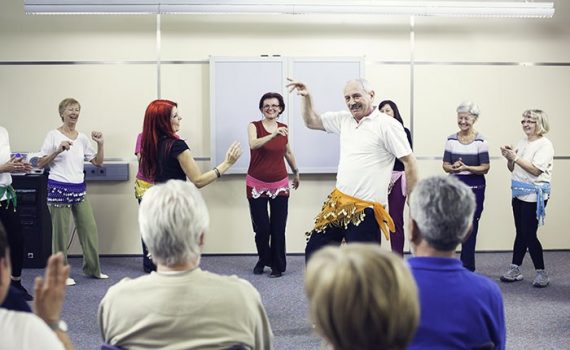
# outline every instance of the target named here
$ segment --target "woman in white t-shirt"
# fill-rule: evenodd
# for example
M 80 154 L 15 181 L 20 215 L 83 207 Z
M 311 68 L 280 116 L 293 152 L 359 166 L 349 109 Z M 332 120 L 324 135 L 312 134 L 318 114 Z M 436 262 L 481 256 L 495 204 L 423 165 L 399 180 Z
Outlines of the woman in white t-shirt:
M 84 161 L 88 161 L 99 167 L 103 162 L 104 157 L 103 146 L 104 141 L 102 132 L 93 131 L 90 138 L 97 143 L 97 151 L 94 150 L 88 137 L 84 134 L 77 131 L 76 126 L 80 113 L 81 107 L 78 101 L 72 98 L 67 98 L 59 103 L 59 113 L 63 124 L 58 128 L 48 132 L 41 149 L 42 158 L 38 161 L 38 167 L 50 167 L 48 179 L 48 207 L 51 215 L 52 225 L 52 253 L 63 252 L 67 264 L 67 247 L 69 243 L 69 226 L 70 214 L 72 215 L 83 252 L 83 272 L 88 276 L 100 279 L 105 279 L 109 277 L 101 272 L 98 253 L 98 232 L 91 207 L 86 197 L 86 186 L 84 176 Z M 71 278 L 67 278 L 67 285 L 74 285 L 75 281 Z
M 500 279 L 504 282 L 511 282 L 523 280 L 523 276 L 519 268 L 528 249 L 537 273 L 532 285 L 539 288 L 546 287 L 549 283 L 549 278 L 544 268 L 543 249 L 537 235 L 538 226 L 544 224 L 545 208 L 550 195 L 550 185 L 553 165 L 554 149 L 551 141 L 544 136 L 549 130 L 549 124 L 547 114 L 540 110 L 528 110 L 523 113 L 522 127 L 526 137 L 519 141 L 516 148 L 506 145 L 501 147 L 502 155 L 508 160 L 507 167 L 512 173 L 512 203 L 516 234 L 513 251 L 512 263 L 507 271 Z

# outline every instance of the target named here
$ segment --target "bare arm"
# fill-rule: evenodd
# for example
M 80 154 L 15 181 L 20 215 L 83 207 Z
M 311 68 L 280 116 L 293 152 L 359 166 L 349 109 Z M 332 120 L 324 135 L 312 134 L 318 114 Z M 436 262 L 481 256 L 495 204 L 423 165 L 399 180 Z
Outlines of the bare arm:
M 299 170 L 297 167 L 295 158 L 293 153 L 289 144 L 287 144 L 286 147 L 285 159 L 286 159 L 292 171 L 294 176 L 293 181 L 293 188 L 296 189 L 298 188 L 300 181 L 300 177 Z
M 44 156 L 39 159 L 37 164 L 39 168 L 44 168 L 48 166 L 59 154 L 65 151 L 69 150 L 73 143 L 70 141 L 62 141 L 55 151 L 52 153 L 48 155 Z
M 237 160 L 241 155 L 241 150 L 238 142 L 234 142 L 227 151 L 225 160 L 212 170 L 202 173 L 192 155 L 188 149 L 178 155 L 177 159 L 181 167 L 189 180 L 197 186 L 195 187 L 201 188 L 215 181 L 218 177 L 215 168 L 219 171 L 220 175 L 224 174 Z
M 524 170 L 534 176 L 539 176 L 543 171 L 538 168 L 529 161 L 522 159 L 517 156 L 516 150 L 513 150 L 511 146 L 508 145 L 500 147 L 502 154 L 507 160 L 507 166 L 511 173 L 514 169 L 515 163 Z
M 100 166 L 103 164 L 104 158 L 104 149 L 103 145 L 104 143 L 103 134 L 100 132 L 93 131 L 91 134 L 92 139 L 97 143 L 97 152 L 95 157 L 91 161 L 92 164 L 96 166 Z
M 322 121 L 321 117 L 316 112 L 313 107 L 312 99 L 305 84 L 304 83 L 295 81 L 289 78 L 287 78 L 290 83 L 286 85 L 290 93 L 296 91 L 297 95 L 301 96 L 302 112 L 304 122 L 307 127 L 311 129 L 320 130 L 325 131 Z
M 256 129 L 254 124 L 250 123 L 248 126 L 248 133 L 249 145 L 251 150 L 257 149 L 261 147 L 271 140 L 279 135 L 287 136 L 288 132 L 287 127 L 279 127 L 272 133 L 263 137 L 258 138 Z
M 417 160 L 412 152 L 410 155 L 404 156 L 398 159 L 404 164 L 405 169 L 405 173 L 407 185 L 407 195 L 409 196 L 416 184 L 418 180 Z

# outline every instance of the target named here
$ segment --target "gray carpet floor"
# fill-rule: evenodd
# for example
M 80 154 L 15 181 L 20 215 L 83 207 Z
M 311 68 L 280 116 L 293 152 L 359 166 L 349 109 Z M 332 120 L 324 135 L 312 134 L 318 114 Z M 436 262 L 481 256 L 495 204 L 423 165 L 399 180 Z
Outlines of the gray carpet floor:
M 535 274 L 529 256 L 525 261 L 522 268 L 525 279 L 520 282 L 506 284 L 498 282 L 499 277 L 505 270 L 510 262 L 511 253 L 477 253 L 477 266 L 478 272 L 496 281 L 502 289 L 505 303 L 507 323 L 507 349 L 570 349 L 570 251 L 545 251 L 545 263 L 551 278 L 551 285 L 544 289 L 533 288 L 531 284 Z M 303 278 L 304 256 L 289 256 L 287 271 L 280 279 L 268 279 L 268 271 L 263 275 L 253 275 L 251 271 L 257 259 L 253 256 L 204 256 L 200 267 L 206 270 L 222 274 L 235 274 L 250 281 L 260 292 L 270 320 L 275 337 L 274 342 L 274 349 L 320 349 L 320 340 L 312 331 L 307 315 L 307 302 L 303 292 Z M 111 277 L 107 280 L 96 280 L 81 275 L 81 258 L 69 258 L 72 268 L 72 276 L 78 284 L 68 288 L 62 318 L 66 320 L 70 328 L 69 334 L 77 349 L 99 349 L 101 341 L 96 315 L 98 304 L 108 288 L 124 277 L 134 278 L 143 274 L 140 257 L 101 257 L 102 271 Z M 33 277 L 42 273 L 42 269 L 26 269 L 23 274 L 24 284 L 31 292 Z

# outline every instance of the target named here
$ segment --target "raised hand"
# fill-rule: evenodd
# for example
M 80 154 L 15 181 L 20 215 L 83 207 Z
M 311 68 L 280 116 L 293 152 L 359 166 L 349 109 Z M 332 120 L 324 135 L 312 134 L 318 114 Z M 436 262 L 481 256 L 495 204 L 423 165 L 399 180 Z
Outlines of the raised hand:
M 296 90 L 296 94 L 300 96 L 308 96 L 309 94 L 307 87 L 304 83 L 297 81 L 294 80 L 290 78 L 286 79 L 290 82 L 285 86 L 289 89 L 289 93 L 291 93 Z
M 94 131 L 93 132 L 92 130 L 91 135 L 92 140 L 99 144 L 103 144 L 104 141 L 103 134 L 102 132 Z
M 230 165 L 232 165 L 238 160 L 242 153 L 239 142 L 236 141 L 228 148 L 225 159 Z
M 70 265 L 65 266 L 62 252 L 50 256 L 48 260 L 47 266 L 44 277 L 37 277 L 35 280 L 33 309 L 35 314 L 47 323 L 54 323 L 59 321 L 64 300 L 66 284 L 66 279 L 69 277 Z

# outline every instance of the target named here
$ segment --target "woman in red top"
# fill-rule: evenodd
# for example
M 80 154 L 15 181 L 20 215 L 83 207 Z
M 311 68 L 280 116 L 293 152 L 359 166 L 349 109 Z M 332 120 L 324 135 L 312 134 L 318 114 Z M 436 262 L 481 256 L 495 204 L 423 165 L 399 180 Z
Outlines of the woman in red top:
M 269 92 L 263 95 L 259 102 L 259 108 L 263 115 L 262 120 L 252 122 L 248 126 L 248 136 L 251 156 L 246 181 L 247 194 L 255 238 L 259 259 L 253 270 L 253 274 L 262 274 L 265 266 L 272 267 L 270 277 L 281 277 L 286 268 L 285 239 L 285 230 L 288 211 L 289 181 L 284 159 L 286 159 L 294 175 L 292 187 L 297 190 L 300 180 L 295 158 L 288 142 L 288 130 L 286 125 L 276 121 L 285 109 L 283 97 L 278 93 Z M 268 214 L 268 203 L 270 210 Z

